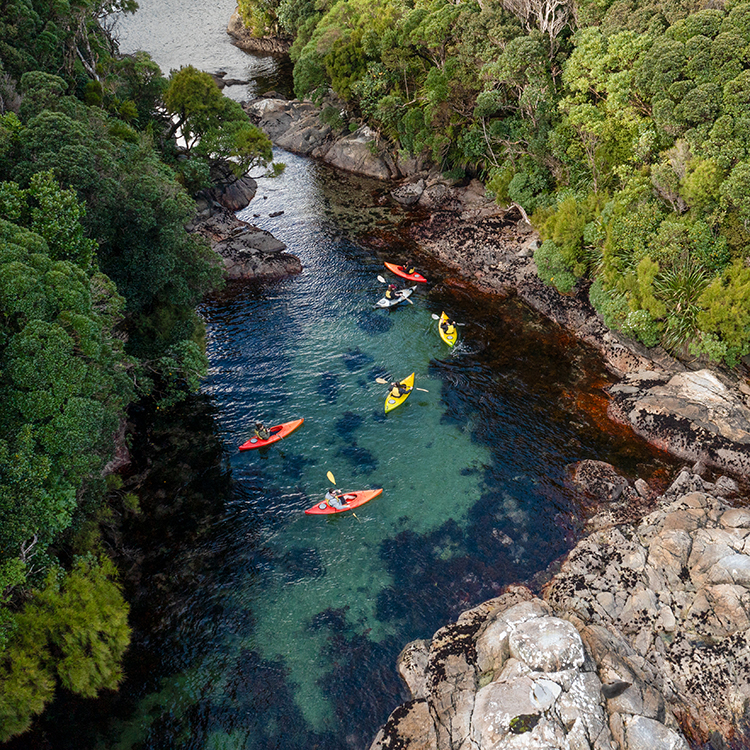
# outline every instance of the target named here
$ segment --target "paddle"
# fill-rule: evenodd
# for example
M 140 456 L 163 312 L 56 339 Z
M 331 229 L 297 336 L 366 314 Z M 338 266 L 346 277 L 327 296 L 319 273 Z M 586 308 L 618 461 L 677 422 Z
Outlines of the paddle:
M 440 320 L 440 316 L 434 313 L 432 313 L 431 316 L 434 320 Z M 457 326 L 464 326 L 467 324 L 463 323 L 453 323 Z
M 387 380 L 382 378 L 376 378 L 375 381 L 376 382 L 380 384 L 386 384 L 387 386 L 391 382 Z M 414 387 L 414 390 L 420 391 L 428 393 L 430 392 L 426 389 L 417 387 Z
M 330 482 L 334 485 L 336 485 L 336 481 L 334 476 L 332 472 L 329 470 L 326 475 Z M 360 524 L 362 522 L 361 521 L 358 517 L 354 511 L 352 511 L 352 515 L 357 519 Z
M 380 275 L 378 275 L 377 278 L 381 283 L 387 283 L 385 279 Z M 413 305 L 413 301 L 409 298 L 407 297 L 402 298 L 404 299 L 408 302 Z

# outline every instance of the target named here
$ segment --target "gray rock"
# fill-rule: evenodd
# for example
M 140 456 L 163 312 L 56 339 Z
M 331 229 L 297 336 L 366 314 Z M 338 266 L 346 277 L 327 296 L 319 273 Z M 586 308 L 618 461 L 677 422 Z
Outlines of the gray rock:
M 429 640 L 418 640 L 410 643 L 403 649 L 397 660 L 397 666 L 399 674 L 406 684 L 413 699 L 422 699 L 428 695 L 426 670 L 429 657 Z
M 403 185 L 393 190 L 390 194 L 394 200 L 403 205 L 408 206 L 412 205 L 418 202 L 422 195 L 425 189 L 425 181 L 421 179 L 414 183 Z
M 624 717 L 626 747 L 625 750 L 675 750 L 689 750 L 686 742 L 683 737 L 659 722 L 642 716 Z
M 583 643 L 575 627 L 566 621 L 550 617 L 543 617 L 526 621 L 515 627 L 509 637 L 508 646 L 512 656 L 528 665 L 533 671 L 553 672 L 580 667 L 584 661 Z
M 750 412 L 736 391 L 727 387 L 709 369 L 696 372 L 682 372 L 671 377 L 668 382 L 653 384 L 634 375 L 627 376 L 625 382 L 630 387 L 637 386 L 637 392 L 625 392 L 620 385 L 609 389 L 613 397 L 609 409 L 610 416 L 619 421 L 629 424 L 638 434 L 683 459 L 738 474 L 750 474 Z

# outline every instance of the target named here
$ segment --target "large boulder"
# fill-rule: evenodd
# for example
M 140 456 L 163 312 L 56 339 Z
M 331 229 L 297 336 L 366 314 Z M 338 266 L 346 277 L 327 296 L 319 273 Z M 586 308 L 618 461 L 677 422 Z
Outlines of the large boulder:
M 245 104 L 244 108 L 253 122 L 267 134 L 274 144 L 294 153 L 311 156 L 327 163 L 334 167 L 353 173 L 384 180 L 395 178 L 399 175 L 398 168 L 386 149 L 380 148 L 376 134 L 365 124 L 352 133 L 337 133 L 319 118 L 321 109 L 309 102 L 291 101 L 274 98 L 262 98 Z
M 208 239 L 212 248 L 222 260 L 225 278 L 232 280 L 246 280 L 279 278 L 302 271 L 301 261 L 296 256 L 285 252 L 286 246 L 267 231 L 248 224 L 238 219 L 231 211 L 215 207 L 191 225 L 190 230 L 202 235 Z
M 628 425 L 651 443 L 685 460 L 739 475 L 750 475 L 750 412 L 739 389 L 727 385 L 708 369 L 695 372 L 681 372 L 671 376 L 651 371 L 642 371 L 626 375 L 622 382 L 610 387 L 609 392 L 612 397 L 609 408 L 610 417 Z

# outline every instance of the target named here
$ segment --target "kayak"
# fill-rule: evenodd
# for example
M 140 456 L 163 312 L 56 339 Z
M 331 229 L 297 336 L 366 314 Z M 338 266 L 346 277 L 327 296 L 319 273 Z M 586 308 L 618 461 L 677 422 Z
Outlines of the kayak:
M 345 512 L 356 508 L 368 502 L 382 493 L 384 489 L 380 489 L 356 491 L 346 493 L 342 496 L 347 503 L 347 507 L 338 509 L 331 506 L 325 501 L 320 502 L 311 508 L 305 510 L 305 514 L 314 515 L 328 515 Z
M 385 267 L 393 273 L 402 278 L 418 282 L 426 283 L 427 279 L 417 272 L 410 274 L 407 273 L 403 266 L 387 262 L 384 262 Z
M 399 397 L 395 397 L 391 395 L 390 389 L 385 401 L 385 413 L 387 413 L 395 408 L 405 401 L 413 390 L 415 373 L 412 374 L 399 382 L 404 385 L 408 386 L 410 390 Z
M 269 428 L 272 434 L 269 438 L 264 440 L 257 437 L 253 437 L 238 447 L 240 451 L 250 450 L 266 446 L 278 441 L 285 437 L 298 428 L 304 422 L 303 418 L 280 424 Z
M 413 292 L 416 288 L 416 286 L 396 291 L 393 299 L 389 299 L 385 297 L 382 298 L 376 302 L 376 306 L 383 308 L 394 306 L 407 299 Z
M 457 340 L 457 332 L 456 327 L 452 325 L 448 327 L 447 331 L 444 330 L 443 323 L 449 320 L 445 312 L 442 312 L 439 322 L 438 329 L 439 334 L 442 340 L 450 346 L 453 347 Z

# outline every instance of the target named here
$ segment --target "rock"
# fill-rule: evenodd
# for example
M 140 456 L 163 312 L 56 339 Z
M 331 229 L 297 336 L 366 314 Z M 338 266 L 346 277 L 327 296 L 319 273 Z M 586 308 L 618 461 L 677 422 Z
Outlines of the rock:
M 301 272 L 302 267 L 298 257 L 285 252 L 286 246 L 267 231 L 252 226 L 236 218 L 233 213 L 224 209 L 218 209 L 208 216 L 194 222 L 190 230 L 208 238 L 213 249 L 222 260 L 225 278 L 232 280 L 240 280 L 278 278 Z
M 583 646 L 579 634 L 569 622 L 555 618 L 544 617 L 533 619 L 518 625 L 509 636 L 508 646 L 511 655 L 527 664 L 533 671 L 554 672 L 581 667 L 584 661 Z
M 406 684 L 413 699 L 422 699 L 428 695 L 426 670 L 429 657 L 429 641 L 423 640 L 418 640 L 410 643 L 403 649 L 397 660 L 397 667 L 399 674 Z
M 331 127 L 319 119 L 321 109 L 309 102 L 289 101 L 279 99 L 261 98 L 243 105 L 250 118 L 263 130 L 276 145 L 294 153 L 311 156 L 343 170 L 379 179 L 391 179 L 399 176 L 398 168 L 388 152 L 379 148 L 375 133 L 368 126 L 361 126 L 355 132 L 342 135 L 334 133 Z
M 415 183 L 407 184 L 393 190 L 390 194 L 395 201 L 403 205 L 408 206 L 412 205 L 418 202 L 422 195 L 425 189 L 425 183 L 422 178 Z
M 651 443 L 679 457 L 692 462 L 701 461 L 704 465 L 742 475 L 750 473 L 750 412 L 734 391 L 725 386 L 710 370 L 678 373 L 665 382 L 654 383 L 652 379 L 644 380 L 638 374 L 625 376 L 624 382 L 608 389 L 612 398 L 608 412 L 613 419 L 629 425 Z
M 383 153 L 379 151 L 375 134 L 368 126 L 362 126 L 357 131 L 341 138 L 337 138 L 329 148 L 315 150 L 312 155 L 317 156 L 334 167 L 358 174 L 384 180 L 398 176 L 394 163 Z
M 624 718 L 626 746 L 626 750 L 667 750 L 690 750 L 684 738 L 658 721 L 641 716 L 632 716 Z
M 235 212 L 247 207 L 255 196 L 257 191 L 257 182 L 252 178 L 247 175 L 238 179 L 233 179 L 229 182 L 221 185 L 216 185 L 208 190 L 202 191 L 200 196 L 206 200 L 216 202 L 231 212 Z
M 371 750 L 402 748 L 402 750 L 434 750 L 437 746 L 437 740 L 427 702 L 423 700 L 416 700 L 403 705 L 394 710 L 385 725 L 380 731 L 371 745 Z

